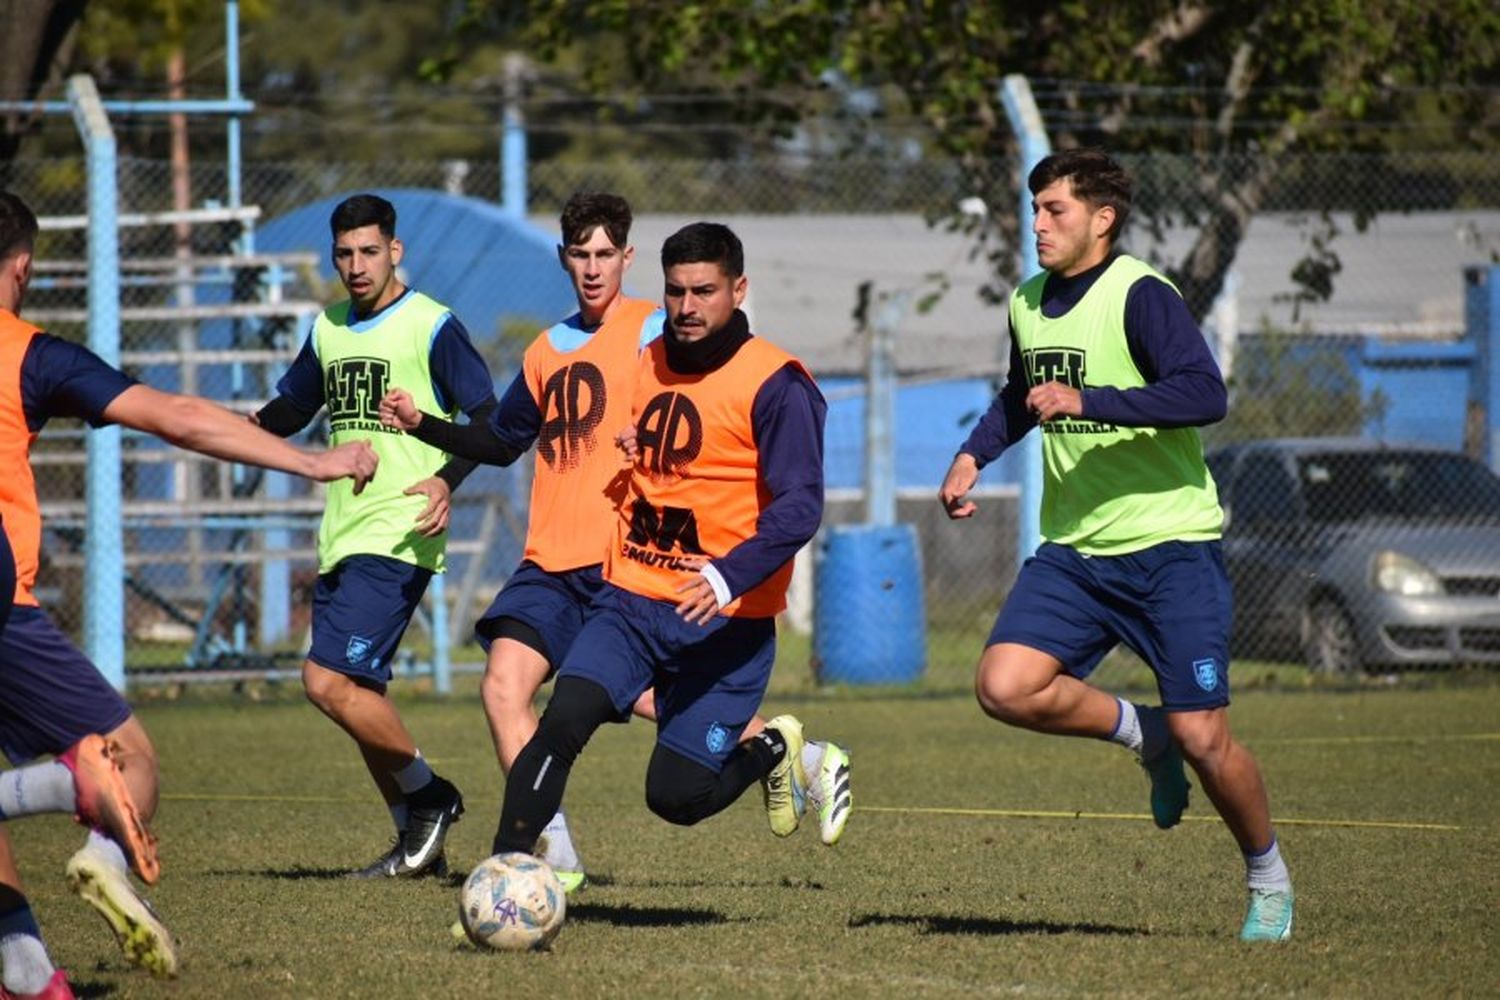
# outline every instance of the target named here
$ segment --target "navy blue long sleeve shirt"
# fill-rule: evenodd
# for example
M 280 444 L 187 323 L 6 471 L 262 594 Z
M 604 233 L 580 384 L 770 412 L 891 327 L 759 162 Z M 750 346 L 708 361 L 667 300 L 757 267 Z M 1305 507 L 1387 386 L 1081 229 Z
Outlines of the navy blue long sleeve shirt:
M 759 454 L 759 472 L 771 495 L 770 503 L 760 512 L 754 534 L 711 563 L 736 598 L 768 579 L 814 536 L 820 525 L 824 501 L 823 436 L 827 405 L 819 389 L 801 370 L 788 365 L 767 379 L 758 392 L 752 407 L 752 427 Z
M 760 457 L 760 472 L 772 499 L 758 517 L 756 534 L 712 562 L 734 597 L 749 591 L 773 574 L 813 537 L 821 523 L 824 495 L 823 434 L 827 405 L 816 385 L 799 370 L 789 365 L 768 378 L 757 394 L 752 409 L 752 427 Z M 534 445 L 543 417 L 522 374 L 518 373 L 485 423 L 457 426 L 426 414 L 414 435 L 442 447 L 454 455 L 497 464 L 507 464 Z
M 20 375 L 22 407 L 29 430 L 39 432 L 51 417 L 78 417 L 97 427 L 108 424 L 103 411 L 124 391 L 137 384 L 136 380 L 109 365 L 84 346 L 43 333 L 33 338 L 23 358 Z
M 428 363 L 432 374 L 432 388 L 437 399 L 444 408 L 455 407 L 471 415 L 484 404 L 493 401 L 493 386 L 488 370 L 462 323 L 450 314 L 432 336 Z M 291 402 L 310 421 L 326 402 L 322 368 L 309 335 L 292 364 L 277 383 L 277 393 Z M 398 299 L 380 311 L 386 311 L 402 300 Z
M 1205 425 L 1223 419 L 1227 409 L 1227 391 L 1220 372 L 1197 325 L 1180 295 L 1162 280 L 1146 276 L 1134 282 L 1126 297 L 1124 324 L 1130 356 L 1148 384 L 1138 388 L 1086 387 L 1081 392 L 1084 419 L 1123 426 L 1170 428 Z M 1009 372 L 1002 390 L 958 451 L 973 456 L 981 469 L 1036 426 L 1036 416 L 1024 405 L 1030 386 L 1020 351 L 1011 329 Z M 1043 286 L 1041 309 L 1048 318 L 1060 318 L 1078 303 L 1113 261 L 1114 255 L 1095 267 L 1069 278 L 1049 274 Z
M 480 426 L 495 409 L 492 380 L 487 367 L 461 321 L 450 313 L 432 335 L 429 351 L 429 365 L 434 395 L 445 410 L 453 405 Z M 298 354 L 276 385 L 278 396 L 257 414 L 263 427 L 284 438 L 298 432 L 308 425 L 326 402 L 322 367 L 309 334 Z M 474 460 L 450 450 L 452 456 L 436 474 L 455 490 L 475 467 Z M 378 312 L 386 312 L 410 295 L 409 290 Z

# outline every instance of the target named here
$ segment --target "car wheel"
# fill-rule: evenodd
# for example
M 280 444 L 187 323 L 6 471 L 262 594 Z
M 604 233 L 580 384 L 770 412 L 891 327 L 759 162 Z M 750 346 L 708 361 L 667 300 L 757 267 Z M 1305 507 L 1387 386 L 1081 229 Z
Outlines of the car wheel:
M 1340 675 L 1353 673 L 1361 669 L 1354 626 L 1348 615 L 1336 601 L 1327 596 L 1314 601 L 1307 612 L 1305 635 L 1305 658 L 1312 671 L 1319 674 Z

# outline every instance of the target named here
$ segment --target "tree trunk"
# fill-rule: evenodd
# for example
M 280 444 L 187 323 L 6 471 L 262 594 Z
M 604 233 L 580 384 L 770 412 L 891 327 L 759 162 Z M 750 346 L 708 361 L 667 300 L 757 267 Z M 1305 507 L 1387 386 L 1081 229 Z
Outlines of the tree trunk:
M 82 16 L 86 0 L 0 0 L 0 75 L 0 101 L 26 101 L 37 97 L 43 85 L 54 72 L 54 62 L 70 32 Z M 21 112 L 0 113 L 0 187 L 7 182 L 10 166 L 24 134 L 31 124 L 33 115 Z

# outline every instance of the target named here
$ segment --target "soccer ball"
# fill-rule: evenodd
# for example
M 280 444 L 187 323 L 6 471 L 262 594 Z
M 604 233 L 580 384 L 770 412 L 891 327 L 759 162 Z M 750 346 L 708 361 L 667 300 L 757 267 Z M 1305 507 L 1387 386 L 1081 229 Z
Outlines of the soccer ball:
M 561 929 L 565 917 L 566 899 L 563 887 L 550 866 L 540 859 L 522 852 L 511 852 L 486 858 L 467 876 L 460 893 L 460 921 L 469 938 L 478 945 L 508 951 L 544 949 Z

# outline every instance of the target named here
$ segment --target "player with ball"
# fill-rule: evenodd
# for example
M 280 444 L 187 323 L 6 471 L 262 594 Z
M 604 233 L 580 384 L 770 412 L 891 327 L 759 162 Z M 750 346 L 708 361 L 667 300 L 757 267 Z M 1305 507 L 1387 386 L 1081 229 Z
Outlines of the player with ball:
M 654 813 L 675 824 L 692 825 L 721 811 L 757 782 L 764 782 L 772 832 L 784 837 L 796 831 L 807 802 L 808 780 L 801 759 L 802 723 L 785 714 L 750 739 L 736 739 L 760 706 L 775 658 L 775 615 L 784 607 L 792 557 L 817 532 L 823 505 L 822 443 L 826 403 L 802 363 L 751 332 L 741 306 L 748 288 L 740 240 L 724 225 L 695 222 L 669 237 L 662 249 L 668 330 L 642 356 L 630 429 L 620 439 L 633 467 L 605 565 L 606 587 L 565 658 L 538 728 L 511 768 L 493 851 L 531 853 L 561 801 L 572 765 L 598 726 L 626 718 L 637 698 L 654 687 L 658 730 L 646 777 L 646 802 Z

